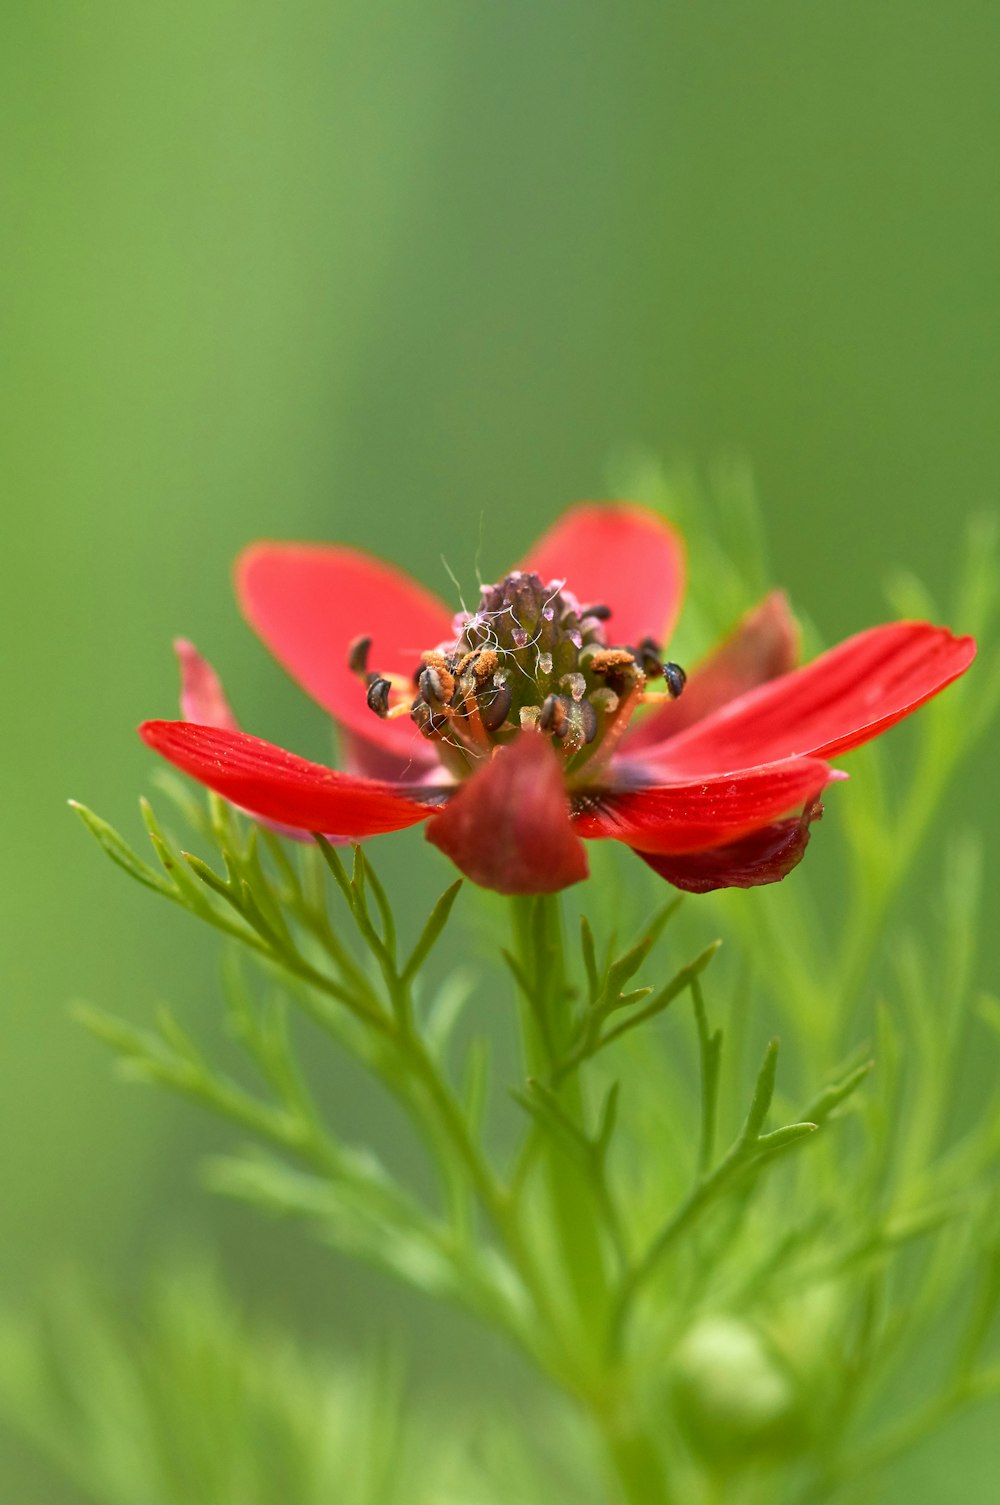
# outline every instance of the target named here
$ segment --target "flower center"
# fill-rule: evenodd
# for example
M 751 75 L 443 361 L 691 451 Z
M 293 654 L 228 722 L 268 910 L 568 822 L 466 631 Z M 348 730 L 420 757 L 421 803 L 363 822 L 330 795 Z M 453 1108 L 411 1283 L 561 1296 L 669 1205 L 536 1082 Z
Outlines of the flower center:
M 365 679 L 369 707 L 381 718 L 409 714 L 424 736 L 436 741 L 441 759 L 459 777 L 467 775 L 476 762 L 526 728 L 548 735 L 566 761 L 568 777 L 607 760 L 640 700 L 677 698 L 686 680 L 678 664 L 662 663 L 660 646 L 649 637 L 635 647 L 608 643 L 609 608 L 601 604 L 581 604 L 562 581 L 543 582 L 536 573 L 514 571 L 496 584 L 483 587 L 477 609 L 454 618 L 455 639 L 424 652 L 411 682 L 368 671 L 369 638 L 360 638 L 351 646 L 350 667 Z M 666 693 L 654 696 L 645 691 L 648 678 L 664 677 Z

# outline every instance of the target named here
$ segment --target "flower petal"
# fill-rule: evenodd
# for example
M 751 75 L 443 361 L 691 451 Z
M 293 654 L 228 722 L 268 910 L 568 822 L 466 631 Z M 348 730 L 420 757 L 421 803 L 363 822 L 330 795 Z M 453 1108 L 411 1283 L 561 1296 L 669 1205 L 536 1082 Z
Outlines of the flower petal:
M 835 774 L 826 763 L 815 759 L 794 759 L 727 775 L 625 791 L 612 791 L 585 796 L 575 818 L 576 834 L 588 838 L 613 838 L 643 852 L 674 854 L 697 852 L 731 843 L 816 798 Z
M 746 692 L 793 669 L 797 660 L 798 632 L 784 593 L 776 590 L 744 616 L 733 632 L 691 673 L 682 695 L 676 700 L 668 700 L 629 730 L 622 744 L 622 752 L 631 754 L 660 744 Z
M 138 728 L 144 741 L 169 761 L 238 806 L 259 817 L 309 832 L 332 831 L 342 836 L 357 839 L 407 827 L 427 818 L 433 807 L 407 797 L 383 783 L 341 774 L 247 734 L 185 722 L 149 721 Z
M 469 779 L 427 828 L 427 837 L 476 883 L 507 895 L 556 892 L 588 876 L 586 853 L 571 824 L 560 762 L 548 740 L 533 732 L 521 732 L 511 744 L 502 748 Z
M 899 622 L 870 629 L 849 639 L 807 665 L 739 697 L 658 748 L 645 750 L 641 761 L 649 769 L 668 778 L 720 773 L 799 756 L 833 757 L 871 739 L 925 702 L 966 670 L 975 656 L 975 641 L 923 622 Z
M 775 822 L 725 845 L 700 852 L 679 855 L 657 854 L 640 851 L 636 854 L 664 879 L 681 890 L 700 894 L 727 887 L 747 888 L 779 881 L 788 875 L 800 862 L 809 840 L 811 823 L 822 814 L 822 805 L 816 800 L 806 806 L 801 816 Z
M 241 728 L 229 704 L 218 675 L 211 665 L 187 639 L 176 639 L 174 644 L 181 672 L 181 688 L 180 699 L 182 715 L 186 721 L 238 732 Z M 278 822 L 262 819 L 262 823 L 278 835 L 300 841 L 311 840 L 310 834 Z M 345 838 L 329 833 L 326 838 L 333 842 L 342 842 Z
M 402 754 L 358 734 L 341 725 L 338 729 L 338 761 L 347 773 L 395 785 L 447 782 L 447 775 L 425 739 L 420 739 L 422 745 Z
M 677 618 L 684 586 L 684 549 L 679 535 L 655 513 L 638 505 L 625 503 L 605 504 L 584 503 L 571 508 L 530 550 L 521 568 L 535 570 L 544 580 L 562 579 L 582 604 L 604 604 L 611 609 L 608 642 L 636 645 L 645 635 L 666 642 Z
M 281 664 L 335 719 L 365 739 L 420 766 L 435 762 L 433 751 L 409 720 L 381 721 L 368 709 L 363 681 L 347 667 L 350 644 L 361 635 L 372 637 L 369 661 L 374 671 L 411 677 L 422 652 L 451 637 L 452 615 L 443 603 L 397 569 L 359 551 L 335 546 L 259 543 L 245 550 L 236 564 L 236 590 L 245 616 Z
M 174 643 L 181 675 L 180 705 L 183 718 L 190 722 L 238 731 L 239 726 L 216 672 L 208 661 L 204 659 L 190 641 L 179 637 Z

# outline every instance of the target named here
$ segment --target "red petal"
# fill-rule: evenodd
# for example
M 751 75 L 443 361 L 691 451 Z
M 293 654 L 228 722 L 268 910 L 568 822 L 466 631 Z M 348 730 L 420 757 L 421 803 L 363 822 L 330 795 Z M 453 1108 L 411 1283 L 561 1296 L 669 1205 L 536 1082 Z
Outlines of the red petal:
M 262 818 L 306 831 L 331 831 L 350 838 L 362 838 L 410 826 L 428 817 L 432 809 L 383 784 L 338 773 L 247 734 L 183 722 L 149 721 L 138 728 L 144 741 L 169 761 L 238 806 Z
M 793 669 L 797 660 L 798 632 L 784 593 L 776 590 L 745 615 L 732 634 L 692 672 L 681 697 L 674 701 L 668 700 L 632 728 L 622 742 L 622 752 L 632 753 L 654 746 L 674 736 L 742 694 Z
M 794 759 L 729 775 L 627 791 L 612 791 L 587 797 L 575 820 L 577 834 L 590 838 L 612 838 L 645 852 L 673 854 L 695 852 L 731 843 L 816 797 L 834 774 L 827 764 L 815 759 Z
M 237 593 L 245 616 L 281 664 L 338 721 L 367 740 L 425 767 L 435 759 L 432 750 L 409 720 L 380 721 L 367 707 L 364 683 L 347 668 L 350 644 L 363 634 L 372 638 L 369 662 L 373 671 L 410 677 L 419 662 L 421 653 L 452 637 L 451 614 L 443 604 L 400 571 L 359 551 L 334 546 L 258 543 L 245 550 L 236 564 Z
M 704 893 L 726 887 L 746 888 L 776 882 L 787 876 L 800 863 L 809 839 L 811 822 L 822 814 L 822 806 L 816 801 L 806 807 L 801 816 L 770 824 L 731 843 L 696 853 L 677 856 L 636 852 L 652 869 L 674 886 L 687 892 Z
M 231 709 L 220 680 L 213 668 L 189 641 L 177 638 L 174 644 L 181 670 L 181 711 L 186 721 L 237 732 L 242 730 Z M 264 824 L 279 835 L 301 841 L 310 839 L 309 834 L 276 821 L 263 820 Z M 338 841 L 344 839 L 337 835 L 329 834 L 327 840 Z
M 338 759 L 347 773 L 393 785 L 404 785 L 430 782 L 437 784 L 448 780 L 435 754 L 428 751 L 426 740 L 420 739 L 424 745 L 414 750 L 423 756 L 418 760 L 410 752 L 401 754 L 359 735 L 345 727 L 341 727 L 338 740 L 340 757 Z
M 219 678 L 212 667 L 188 640 L 177 638 L 174 643 L 181 673 L 180 705 L 183 717 L 190 722 L 224 728 L 233 731 L 239 730 L 238 723 L 231 709 Z
M 507 895 L 556 892 L 587 877 L 588 867 L 584 849 L 571 824 L 561 765 L 548 740 L 532 732 L 521 732 L 511 745 L 502 748 L 472 776 L 427 828 L 427 837 L 476 883 Z
M 656 514 L 635 504 L 582 504 L 571 508 L 529 552 L 521 568 L 534 570 L 545 580 L 562 578 L 581 604 L 604 604 L 612 610 L 607 641 L 622 644 L 636 644 L 647 635 L 661 642 L 669 638 L 680 607 L 684 583 L 684 552 L 681 538 Z
M 730 771 L 797 756 L 833 757 L 870 739 L 924 703 L 967 669 L 976 654 L 973 638 L 956 638 L 946 629 L 919 622 L 901 622 L 877 627 L 856 635 L 804 667 L 745 694 L 657 749 L 646 751 L 641 762 L 669 778 Z

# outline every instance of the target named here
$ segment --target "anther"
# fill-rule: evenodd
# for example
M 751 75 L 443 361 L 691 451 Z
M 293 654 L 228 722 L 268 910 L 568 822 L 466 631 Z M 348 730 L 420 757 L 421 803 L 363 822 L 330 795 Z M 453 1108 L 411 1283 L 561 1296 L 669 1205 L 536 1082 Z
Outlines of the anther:
M 391 686 L 390 681 L 383 677 L 375 677 L 369 683 L 366 697 L 368 706 L 375 714 L 384 719 L 389 713 L 389 694 Z
M 611 608 L 603 604 L 594 604 L 581 608 L 580 617 L 590 617 L 595 618 L 600 621 L 608 621 L 612 614 Z
M 432 739 L 444 733 L 448 725 L 447 719 L 443 716 L 437 716 L 432 713 L 430 708 L 422 698 L 418 697 L 409 709 L 410 715 L 420 731 L 425 737 Z
M 595 674 L 601 676 L 609 686 L 621 694 L 628 694 L 641 688 L 645 681 L 645 676 L 630 649 L 616 647 L 599 649 L 589 656 L 587 667 Z
M 591 743 L 597 734 L 598 726 L 598 717 L 595 708 L 588 699 L 584 698 L 577 703 L 577 711 L 579 715 L 583 742 L 585 745 Z
M 671 661 L 662 664 L 662 672 L 671 698 L 676 699 L 681 695 L 687 682 L 687 675 L 681 666 Z
M 542 732 L 550 732 L 558 738 L 564 739 L 569 728 L 568 707 L 565 698 L 554 694 L 546 697 L 542 704 L 539 720 L 539 727 Z
M 647 636 L 639 644 L 636 650 L 636 658 L 647 678 L 657 678 L 663 673 L 662 648 L 652 637 Z
M 454 690 L 454 678 L 448 670 L 431 665 L 426 665 L 420 674 L 418 685 L 421 697 L 433 711 L 439 711 L 449 704 Z
M 635 666 L 635 657 L 629 649 L 623 648 L 598 648 L 589 657 L 589 666 L 595 674 L 606 675 L 613 671 Z
M 492 649 L 484 648 L 472 650 L 464 655 L 457 663 L 454 670 L 456 677 L 460 677 L 470 669 L 477 681 L 486 681 L 496 670 L 498 663 L 497 653 Z
M 481 720 L 484 728 L 491 733 L 499 730 L 506 720 L 511 708 L 512 700 L 512 693 L 509 685 L 504 684 L 493 688 L 487 685 L 479 691 L 477 702 Z
M 368 675 L 368 657 L 372 640 L 370 636 L 363 635 L 351 640 L 348 651 L 348 668 L 351 673 L 364 677 Z

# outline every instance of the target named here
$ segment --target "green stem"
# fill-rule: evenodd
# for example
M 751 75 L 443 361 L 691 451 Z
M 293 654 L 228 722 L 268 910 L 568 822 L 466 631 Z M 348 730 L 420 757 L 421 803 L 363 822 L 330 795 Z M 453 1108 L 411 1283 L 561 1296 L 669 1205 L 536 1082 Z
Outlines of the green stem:
M 609 1294 L 605 1255 L 598 1230 L 604 1212 L 595 1202 L 593 1187 L 584 1170 L 560 1143 L 547 1136 L 538 1148 L 561 1268 L 570 1292 L 578 1327 L 589 1348 L 595 1349 L 608 1313 Z M 544 1079 L 552 1075 L 552 1052 L 558 1060 L 571 1034 L 570 994 L 567 982 L 561 920 L 556 896 L 544 896 L 512 899 L 515 955 L 534 1004 L 521 1008 L 523 1056 L 526 1076 Z M 583 1129 L 583 1095 L 579 1076 L 573 1073 L 553 1088 L 564 1112 Z
M 532 1156 L 520 1162 L 525 1177 L 532 1163 L 541 1165 L 561 1271 L 574 1303 L 577 1329 L 585 1345 L 587 1374 L 575 1391 L 600 1436 L 621 1505 L 673 1505 L 657 1443 L 636 1419 L 625 1374 L 610 1375 L 602 1348 L 613 1297 L 598 1227 L 610 1210 L 602 1204 L 600 1187 L 557 1140 L 531 1129 Z M 579 1074 L 572 1073 L 556 1085 L 551 1069 L 565 1050 L 573 1028 L 558 899 L 545 895 L 536 899 L 513 899 L 513 921 L 517 973 L 532 993 L 521 1011 L 525 1067 L 528 1075 L 547 1076 L 562 1110 L 585 1134 L 583 1092 Z
M 594 1407 L 591 1413 L 601 1433 L 611 1472 L 618 1486 L 623 1505 L 673 1505 L 674 1497 L 668 1486 L 659 1453 L 652 1440 L 627 1413 L 616 1407 Z

